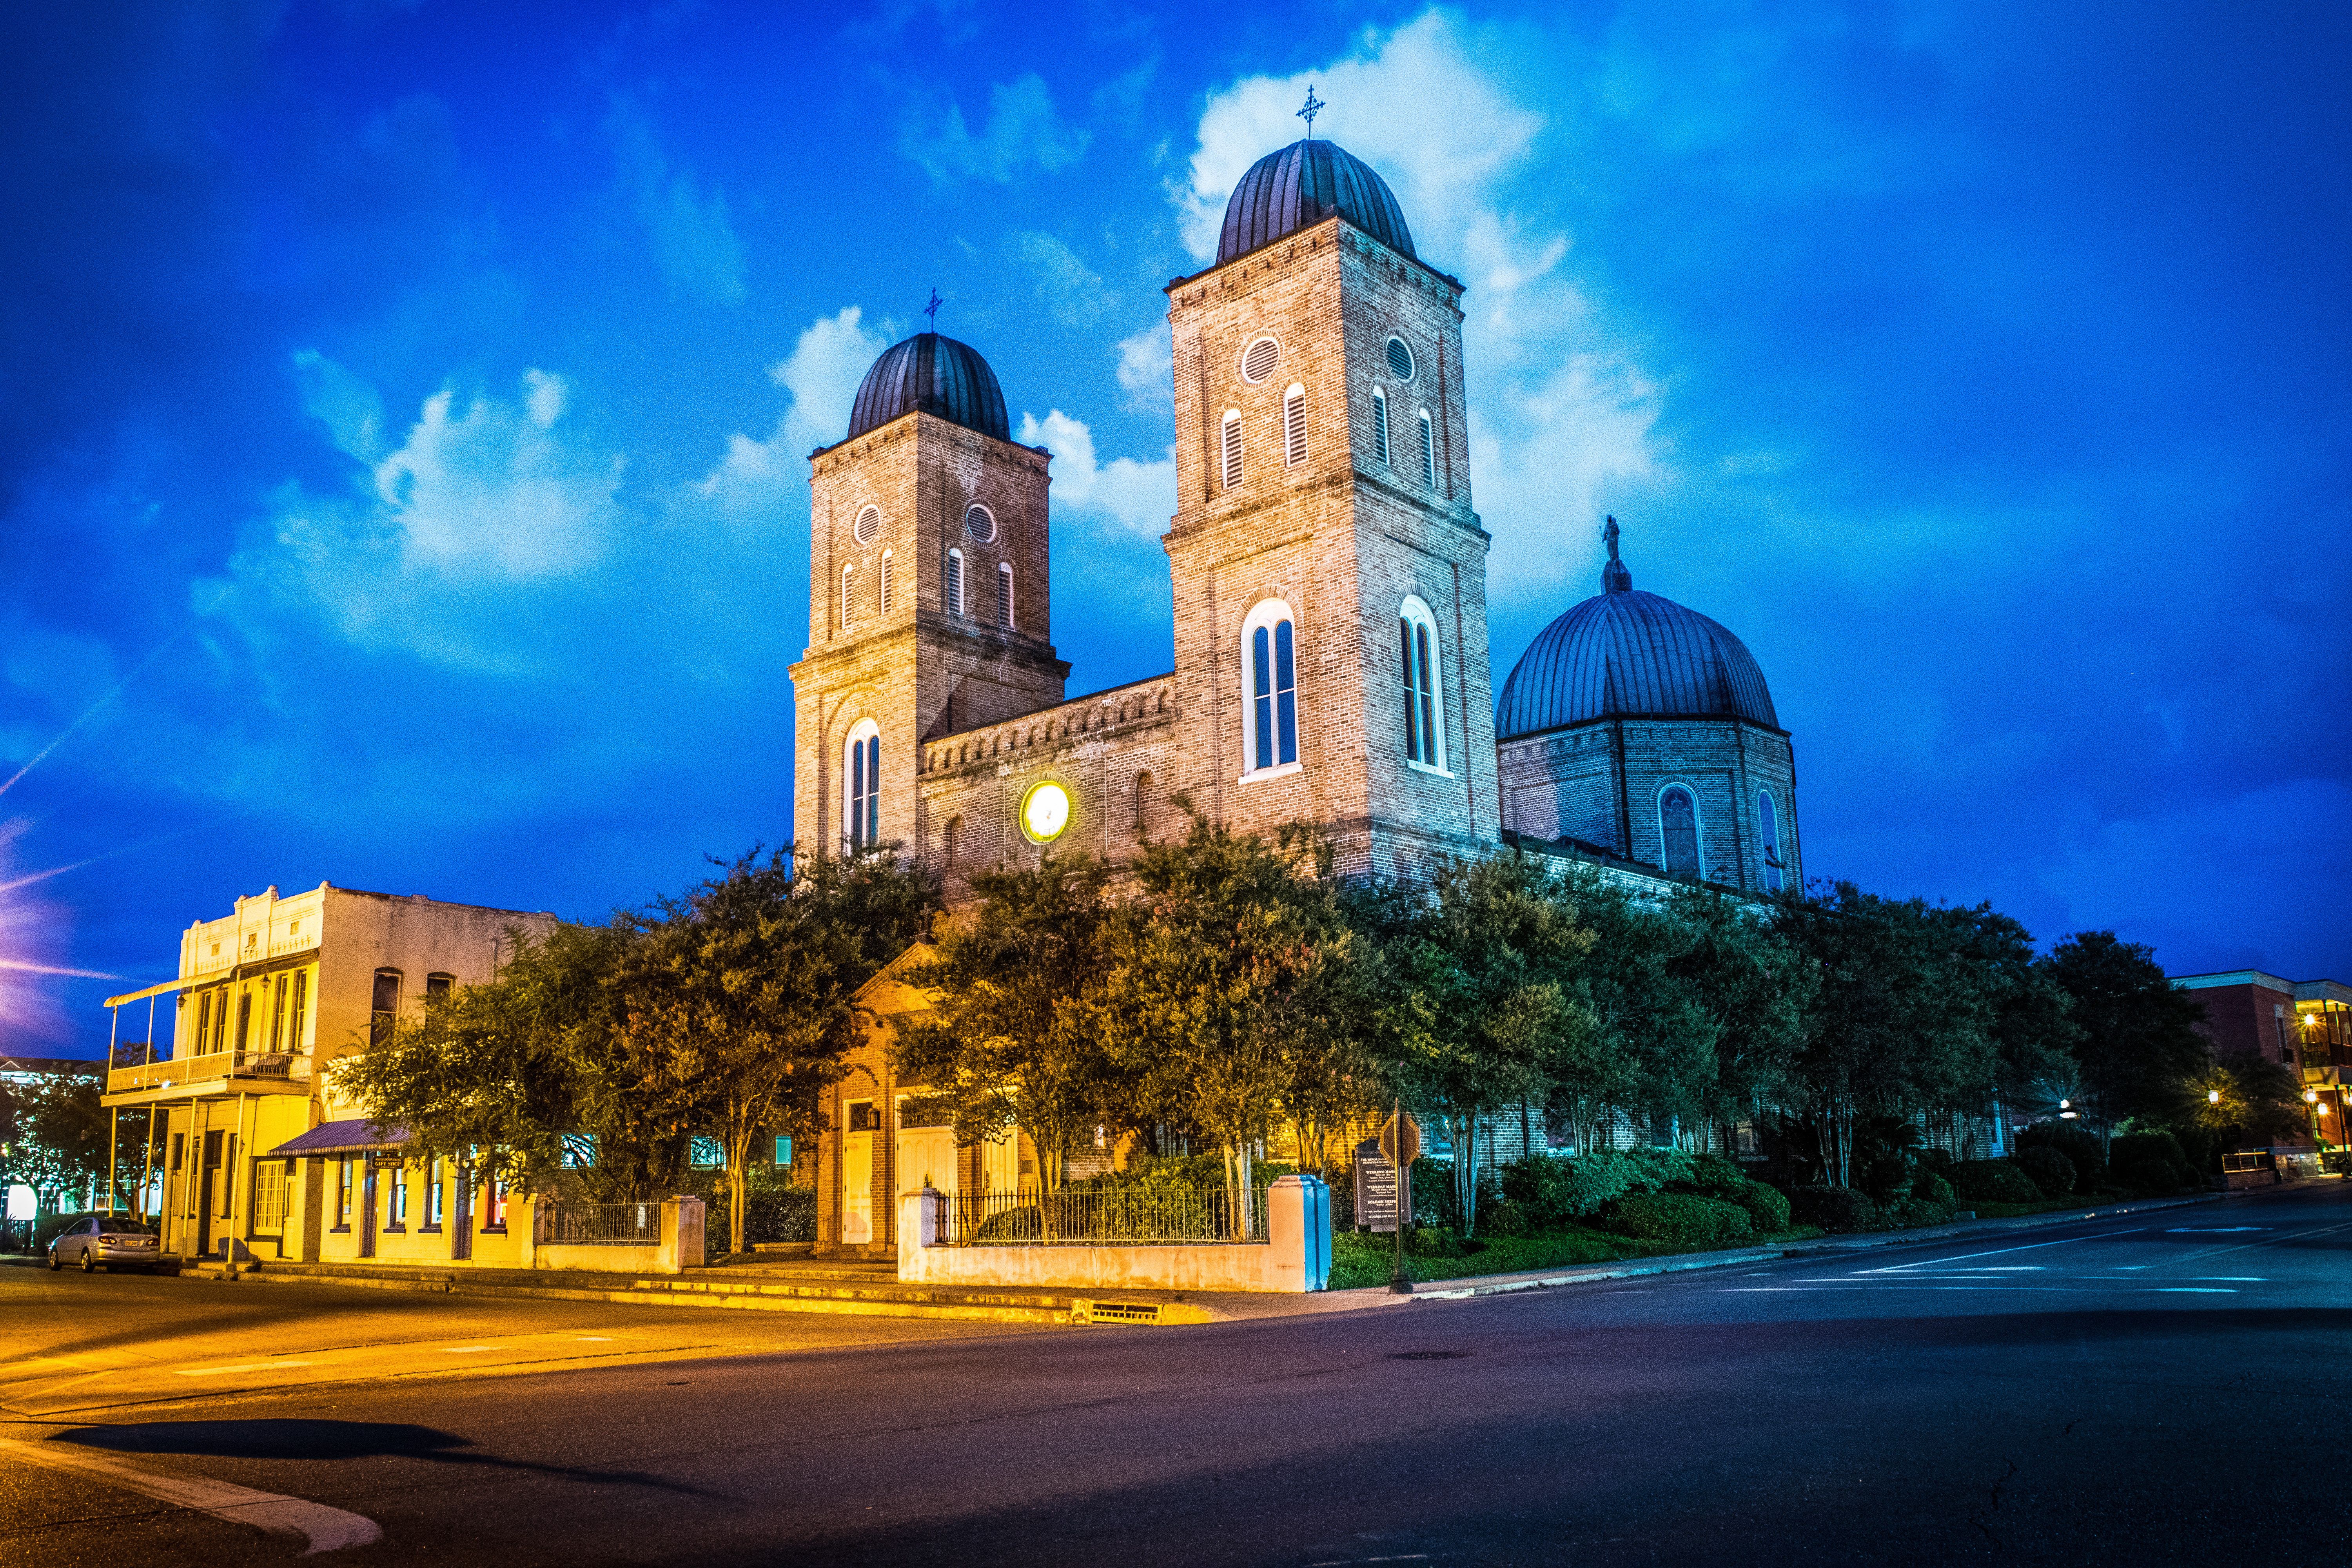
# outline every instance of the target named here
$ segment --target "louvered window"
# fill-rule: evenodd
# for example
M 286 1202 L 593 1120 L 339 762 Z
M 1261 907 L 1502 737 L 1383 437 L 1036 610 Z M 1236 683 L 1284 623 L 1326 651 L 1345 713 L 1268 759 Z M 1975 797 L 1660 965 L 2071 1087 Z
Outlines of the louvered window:
M 854 537 L 860 546 L 870 545 L 878 534 L 882 518 L 877 506 L 868 505 L 858 513 L 853 527 Z
M 950 550 L 948 553 L 946 567 L 946 605 L 948 614 L 960 617 L 965 614 L 964 603 L 963 557 L 960 550 Z
M 1280 353 L 1278 343 L 1271 336 L 1261 336 L 1252 341 L 1245 348 L 1241 362 L 1243 378 L 1253 384 L 1265 382 L 1279 365 Z
M 894 560 L 892 552 L 886 551 L 882 556 L 879 567 L 878 590 L 878 607 L 881 614 L 887 615 L 892 610 L 894 592 Z
M 1228 411 L 1223 419 L 1222 429 L 1222 482 L 1224 489 L 1232 489 L 1241 485 L 1243 473 L 1243 445 L 1241 417 L 1238 411 Z
M 840 616 L 842 626 L 845 631 L 852 626 L 855 616 L 855 566 L 844 566 L 842 573 Z
M 999 563 L 997 573 L 997 624 L 1003 628 L 1012 628 L 1014 625 L 1013 573 L 1009 563 Z
M 1305 462 L 1307 455 L 1304 388 L 1295 384 L 1286 394 L 1284 406 L 1285 462 L 1288 466 L 1297 466 Z
M 1372 412 L 1374 449 L 1377 461 L 1386 468 L 1391 462 L 1388 401 L 1383 391 L 1375 388 L 1372 396 Z
M 1399 337 L 1391 336 L 1386 344 L 1386 359 L 1391 373 L 1402 382 L 1410 383 L 1414 374 L 1414 360 L 1408 346 Z
M 997 527 L 996 521 L 989 509 L 982 505 L 975 504 L 969 508 L 965 516 L 965 525 L 968 534 L 976 541 L 985 542 L 992 542 L 996 536 Z
M 1425 486 L 1434 490 L 1436 484 L 1433 421 L 1427 411 L 1423 410 L 1419 415 L 1422 475 Z

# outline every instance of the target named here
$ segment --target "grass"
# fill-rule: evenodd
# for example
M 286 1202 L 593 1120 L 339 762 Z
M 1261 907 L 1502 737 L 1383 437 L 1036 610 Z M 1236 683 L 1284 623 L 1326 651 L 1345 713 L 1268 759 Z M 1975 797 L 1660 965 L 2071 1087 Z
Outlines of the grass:
M 1461 1257 L 1406 1256 L 1408 1275 L 1417 1282 L 1513 1273 L 1723 1249 L 1716 1247 L 1681 1247 L 1576 1227 L 1566 1231 L 1528 1237 L 1478 1238 L 1465 1245 L 1477 1249 Z M 1336 1289 L 1386 1284 L 1391 1277 L 1395 1255 L 1392 1238 L 1349 1233 L 1335 1236 L 1329 1288 Z M 1816 1227 L 1798 1227 L 1789 1231 L 1754 1237 L 1738 1247 L 1809 1239 L 1823 1234 Z

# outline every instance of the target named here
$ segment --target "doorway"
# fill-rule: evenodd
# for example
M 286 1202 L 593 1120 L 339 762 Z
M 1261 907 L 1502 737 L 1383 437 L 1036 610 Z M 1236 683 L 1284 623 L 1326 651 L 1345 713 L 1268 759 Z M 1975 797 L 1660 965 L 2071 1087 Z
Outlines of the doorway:
M 848 1103 L 842 1166 L 842 1245 L 866 1246 L 873 1241 L 873 1208 L 874 1148 L 877 1120 L 875 1101 L 862 1100 Z
M 198 1192 L 196 1256 L 208 1256 L 211 1251 L 216 1194 L 221 1180 L 224 1132 L 213 1130 L 203 1134 L 200 1180 Z
M 454 1163 L 452 1176 L 454 1191 L 450 1255 L 453 1260 L 469 1260 L 471 1256 L 472 1170 L 469 1161 L 460 1160 Z
M 375 1252 L 377 1176 L 373 1153 L 361 1156 L 364 1162 L 361 1197 L 362 1210 L 358 1248 L 358 1257 L 373 1258 Z

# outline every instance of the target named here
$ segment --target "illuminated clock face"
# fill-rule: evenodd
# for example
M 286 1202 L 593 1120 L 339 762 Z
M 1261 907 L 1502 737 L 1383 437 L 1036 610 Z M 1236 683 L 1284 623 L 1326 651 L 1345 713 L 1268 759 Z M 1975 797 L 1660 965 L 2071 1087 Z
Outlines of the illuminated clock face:
M 1023 799 L 1020 814 L 1021 826 L 1026 837 L 1041 845 L 1052 842 L 1063 833 L 1068 823 L 1070 813 L 1070 798 L 1065 787 L 1057 783 L 1045 782 L 1033 786 Z

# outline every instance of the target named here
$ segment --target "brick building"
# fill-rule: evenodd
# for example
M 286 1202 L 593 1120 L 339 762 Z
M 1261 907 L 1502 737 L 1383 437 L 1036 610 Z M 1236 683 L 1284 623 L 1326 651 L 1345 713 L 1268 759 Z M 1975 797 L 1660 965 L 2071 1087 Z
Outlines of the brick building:
M 2312 1120 L 2307 1135 L 2292 1145 L 2279 1144 L 2274 1153 L 2306 1152 L 2324 1143 L 2340 1146 L 2348 1142 L 2343 1129 L 2347 1110 L 2347 1076 L 2352 1076 L 2352 985 L 2325 978 L 2297 982 L 2253 970 L 2171 977 L 2175 987 L 2191 992 L 2206 1009 L 2202 1028 L 2219 1061 L 2253 1058 L 2280 1064 L 2296 1071 Z
M 1500 749 L 1486 621 L 1487 533 L 1472 504 L 1459 280 L 1421 258 L 1392 192 L 1373 170 L 1330 142 L 1307 139 L 1261 159 L 1230 197 L 1215 265 L 1168 284 L 1178 503 L 1164 539 L 1173 589 L 1174 638 L 1168 673 L 1072 700 L 1051 640 L 1048 452 L 1013 443 L 995 374 L 971 347 L 927 331 L 887 350 L 858 389 L 845 440 L 812 455 L 811 647 L 796 666 L 795 830 L 803 847 L 892 844 L 940 876 L 952 907 L 974 868 L 1032 863 L 1047 847 L 1083 847 L 1114 865 L 1144 841 L 1181 830 L 1172 797 L 1241 832 L 1312 822 L 1331 841 L 1341 874 L 1409 876 L 1438 856 L 1487 853 L 1511 839 L 1643 876 L 1675 875 L 1763 892 L 1798 876 L 1793 757 L 1755 661 L 1728 630 L 1630 584 L 1612 521 L 1605 590 L 1548 627 L 1506 684 Z M 869 1002 L 883 1020 L 851 1058 L 820 1147 L 819 1247 L 888 1249 L 898 1166 L 916 1150 L 937 1184 L 1032 1170 L 1026 1140 L 945 1158 L 922 1120 L 920 1086 L 896 1082 L 888 1059 L 890 1017 L 924 1002 L 895 978 L 903 963 L 878 978 Z

